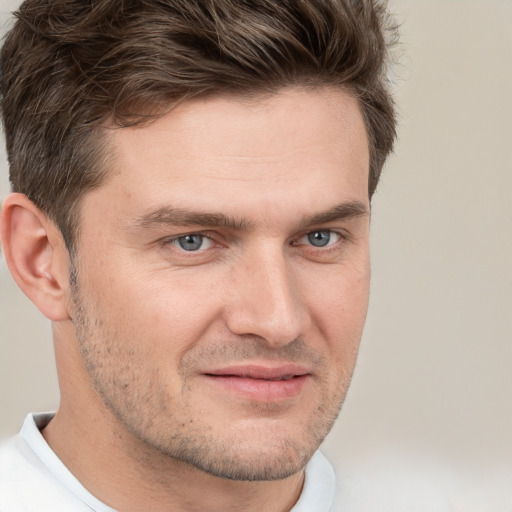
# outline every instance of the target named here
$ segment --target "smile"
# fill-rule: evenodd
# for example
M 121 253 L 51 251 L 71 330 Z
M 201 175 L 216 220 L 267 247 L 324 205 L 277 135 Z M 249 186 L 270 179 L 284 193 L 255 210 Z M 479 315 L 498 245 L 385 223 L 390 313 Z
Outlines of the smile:
M 255 366 L 251 365 L 224 368 L 207 372 L 203 374 L 211 385 L 219 389 L 223 393 L 236 395 L 253 401 L 266 402 L 277 402 L 291 399 L 300 395 L 305 385 L 311 376 L 308 370 L 304 367 L 296 365 L 287 365 L 276 367 Z

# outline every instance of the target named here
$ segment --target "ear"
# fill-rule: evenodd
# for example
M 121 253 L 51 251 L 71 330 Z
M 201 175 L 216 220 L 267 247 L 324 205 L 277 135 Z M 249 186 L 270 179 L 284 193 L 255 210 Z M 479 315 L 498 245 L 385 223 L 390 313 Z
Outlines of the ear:
M 2 210 L 0 226 L 1 243 L 10 272 L 20 288 L 45 316 L 54 321 L 68 320 L 67 298 L 69 286 L 69 256 L 61 232 L 55 225 L 27 196 L 14 192 L 5 199 Z

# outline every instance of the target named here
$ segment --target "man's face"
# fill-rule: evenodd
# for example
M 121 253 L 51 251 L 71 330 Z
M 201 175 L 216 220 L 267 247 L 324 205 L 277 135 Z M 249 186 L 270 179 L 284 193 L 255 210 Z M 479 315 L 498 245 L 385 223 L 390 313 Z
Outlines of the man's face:
M 308 90 L 290 89 L 273 96 L 253 99 L 217 98 L 187 102 L 148 127 L 112 130 L 111 137 L 115 166 L 105 184 L 85 196 L 81 209 L 81 230 L 76 262 L 78 280 L 73 292 L 72 314 L 82 357 L 90 382 L 118 422 L 149 451 L 162 452 L 218 476 L 242 480 L 283 478 L 299 471 L 329 431 L 345 397 L 354 366 L 367 308 L 369 277 L 369 202 L 367 192 L 369 158 L 365 128 L 356 101 L 344 92 L 318 88 Z

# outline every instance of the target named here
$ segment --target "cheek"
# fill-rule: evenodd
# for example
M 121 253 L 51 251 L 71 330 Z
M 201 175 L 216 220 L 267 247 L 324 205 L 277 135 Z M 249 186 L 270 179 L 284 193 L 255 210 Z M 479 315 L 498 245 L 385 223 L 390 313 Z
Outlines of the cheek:
M 139 347 L 150 347 L 147 357 L 154 357 L 156 361 L 164 354 L 166 359 L 174 358 L 179 359 L 205 332 L 218 314 L 218 308 L 222 301 L 222 290 L 213 284 L 217 281 L 214 275 L 205 276 L 198 272 L 182 273 L 168 269 L 153 271 L 135 269 L 130 265 L 121 264 L 95 273 L 88 281 L 88 289 L 94 293 L 96 300 L 96 309 L 113 331 L 117 332 L 119 337 Z
M 329 278 L 324 280 L 327 284 L 322 287 L 315 287 L 314 291 L 310 288 L 309 299 L 314 323 L 327 343 L 331 358 L 335 361 L 337 365 L 350 366 L 356 357 L 365 322 L 369 295 L 369 266 L 366 262 L 349 272 L 345 272 L 343 268 L 335 269 L 330 274 Z

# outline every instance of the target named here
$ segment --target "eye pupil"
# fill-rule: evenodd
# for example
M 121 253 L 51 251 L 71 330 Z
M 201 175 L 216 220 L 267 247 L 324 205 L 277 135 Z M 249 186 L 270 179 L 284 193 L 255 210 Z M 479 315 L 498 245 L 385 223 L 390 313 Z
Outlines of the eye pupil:
M 178 238 L 178 242 L 181 248 L 187 251 L 195 251 L 199 249 L 202 245 L 203 241 L 203 235 L 192 234 L 190 235 L 186 235 Z
M 316 231 L 308 234 L 308 241 L 314 246 L 318 247 L 322 247 L 328 244 L 330 240 L 331 235 L 329 231 Z

